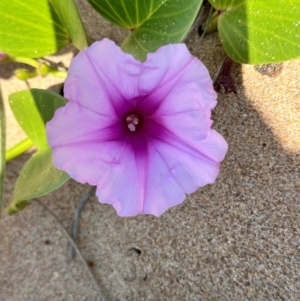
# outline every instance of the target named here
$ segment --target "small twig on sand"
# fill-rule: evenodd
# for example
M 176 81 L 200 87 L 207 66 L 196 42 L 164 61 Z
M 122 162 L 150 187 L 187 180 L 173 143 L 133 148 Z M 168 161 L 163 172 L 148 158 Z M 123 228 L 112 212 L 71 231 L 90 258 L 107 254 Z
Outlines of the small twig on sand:
M 227 54 L 223 59 L 218 68 L 216 73 L 215 74 L 213 78 L 213 83 L 214 85 L 218 77 L 219 76 L 224 64 L 225 60 L 227 56 Z
M 76 242 L 78 234 L 79 222 L 80 215 L 86 204 L 88 200 L 94 191 L 95 190 L 95 186 L 90 186 L 88 190 L 83 196 L 78 205 L 74 213 L 74 219 L 72 228 L 71 233 L 72 233 L 71 236 L 74 240 Z M 71 243 L 70 248 L 69 255 L 69 259 L 70 261 L 74 258 L 75 252 L 73 245 Z

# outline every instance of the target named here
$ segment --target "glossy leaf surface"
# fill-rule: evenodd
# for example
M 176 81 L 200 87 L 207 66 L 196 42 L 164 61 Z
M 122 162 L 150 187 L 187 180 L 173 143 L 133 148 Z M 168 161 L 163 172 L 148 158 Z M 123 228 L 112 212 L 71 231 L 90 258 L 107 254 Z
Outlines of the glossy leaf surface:
M 52 54 L 65 46 L 70 42 L 68 34 L 55 10 L 48 0 L 0 0 L 0 50 L 12 56 L 30 57 L 34 58 Z
M 40 149 L 49 148 L 46 135 L 45 126 L 46 122 L 52 119 L 54 113 L 57 108 L 66 105 L 66 100 L 61 96 L 53 92 L 47 90 L 37 89 L 33 89 L 12 93 L 9 97 L 10 105 L 15 116 L 20 125 L 24 131 L 36 146 Z
M 52 162 L 52 150 L 49 148 L 39 151 L 31 157 L 22 170 L 20 175 L 16 183 L 14 191 L 14 199 L 19 201 L 24 200 L 28 200 L 42 196 L 47 194 L 63 185 L 70 178 L 68 174 L 63 171 L 59 170 L 55 168 Z
M 218 24 L 219 34 L 223 45 L 228 55 L 234 60 L 241 63 L 257 64 L 279 62 L 294 59 L 300 57 L 300 1 L 288 0 L 233 0 L 229 1 L 215 0 L 210 0 L 210 3 L 218 10 L 222 11 L 219 17 Z
M 77 48 L 81 50 L 88 47 L 88 43 L 86 33 L 81 17 L 79 13 L 76 5 L 75 0 L 49 0 L 55 9 L 58 15 L 60 16 L 61 20 L 68 32 L 72 42 Z
M 156 51 L 161 46 L 171 43 L 178 43 L 183 40 L 190 28 L 199 10 L 202 0 L 151 0 L 147 1 L 143 0 L 89 0 L 92 6 L 104 17 L 115 24 L 133 31 L 131 35 L 126 39 L 122 46 L 123 50 L 134 55 L 138 59 L 145 60 L 147 53 Z

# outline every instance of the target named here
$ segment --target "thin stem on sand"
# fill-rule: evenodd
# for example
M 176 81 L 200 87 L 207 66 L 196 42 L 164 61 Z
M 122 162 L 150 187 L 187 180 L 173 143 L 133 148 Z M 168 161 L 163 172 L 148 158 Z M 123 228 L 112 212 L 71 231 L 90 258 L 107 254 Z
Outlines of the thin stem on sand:
M 66 229 L 62 224 L 55 214 L 45 205 L 43 203 L 36 199 L 35 202 L 45 209 L 56 221 L 60 226 L 66 236 L 67 237 L 74 248 L 77 254 L 85 268 L 91 279 L 97 291 L 99 296 L 102 301 L 106 301 L 107 299 L 104 294 L 100 288 L 93 275 L 87 263 L 72 237 L 71 237 Z

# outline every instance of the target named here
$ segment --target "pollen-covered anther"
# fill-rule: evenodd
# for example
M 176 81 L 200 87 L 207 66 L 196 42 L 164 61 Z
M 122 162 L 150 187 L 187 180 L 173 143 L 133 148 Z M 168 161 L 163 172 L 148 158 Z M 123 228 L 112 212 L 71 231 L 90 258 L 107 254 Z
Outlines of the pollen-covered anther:
M 128 125 L 128 129 L 131 131 L 136 131 L 136 127 L 139 123 L 139 119 L 136 117 L 138 116 L 136 116 L 132 114 L 133 115 L 128 116 L 126 119 L 126 121 Z
M 139 130 L 142 127 L 144 119 L 142 115 L 138 112 L 130 112 L 126 114 L 124 118 L 124 122 L 126 129 L 130 131 L 131 132 L 135 132 Z

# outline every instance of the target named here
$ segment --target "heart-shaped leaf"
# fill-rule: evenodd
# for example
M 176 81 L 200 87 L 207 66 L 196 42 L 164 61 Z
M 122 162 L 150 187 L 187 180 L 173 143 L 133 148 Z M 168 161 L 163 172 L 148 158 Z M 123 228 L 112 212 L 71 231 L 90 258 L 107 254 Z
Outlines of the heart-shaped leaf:
M 182 41 L 186 35 L 192 24 L 203 0 L 151 0 L 147 1 L 143 0 L 88 0 L 95 9 L 104 17 L 115 24 L 134 31 L 125 41 L 122 46 L 123 50 L 134 55 L 136 59 L 145 60 L 147 53 L 156 51 L 161 46 L 171 43 L 177 43 Z
M 57 108 L 66 105 L 66 100 L 61 96 L 53 92 L 47 90 L 37 89 L 33 89 L 29 90 L 26 90 L 13 93 L 9 96 L 10 105 L 15 116 L 20 125 L 24 131 L 36 146 L 40 149 L 45 149 L 49 147 L 47 140 L 46 134 L 45 127 L 46 122 L 52 119 Z
M 60 187 L 70 178 L 68 174 L 54 167 L 52 159 L 52 151 L 48 144 L 45 129 L 45 123 L 53 118 L 54 113 L 56 109 L 66 104 L 66 100 L 58 94 L 45 90 L 35 89 L 13 93 L 9 97 L 10 104 L 16 118 L 27 135 L 36 145 L 39 149 L 37 153 L 33 155 L 25 165 L 16 183 L 14 191 L 14 200 L 9 206 L 7 210 L 8 214 L 14 214 L 25 208 L 27 201 L 44 195 Z
M 14 188 L 14 200 L 20 201 L 25 200 L 30 200 L 47 194 L 58 188 L 71 178 L 69 175 L 63 171 L 59 170 L 55 168 L 52 162 L 52 150 L 49 148 L 39 151 L 30 158 L 23 168 Z
M 57 12 L 69 34 L 70 38 L 72 42 L 77 48 L 81 50 L 88 47 L 88 43 L 85 29 L 80 15 L 77 8 L 76 4 L 74 0 L 63 0 L 65 1 L 57 0 L 49 0 Z
M 234 0 L 230 1 L 224 0 L 209 0 L 213 7 L 221 12 L 218 22 L 218 29 L 221 40 L 227 54 L 234 60 L 241 63 L 257 64 L 279 62 L 294 59 L 300 57 L 300 2 L 292 0 L 255 0 Z
M 0 0 L 0 50 L 12 56 L 30 57 L 34 58 L 52 54 L 65 46 L 70 42 L 67 30 L 64 27 L 56 11 L 48 0 Z

